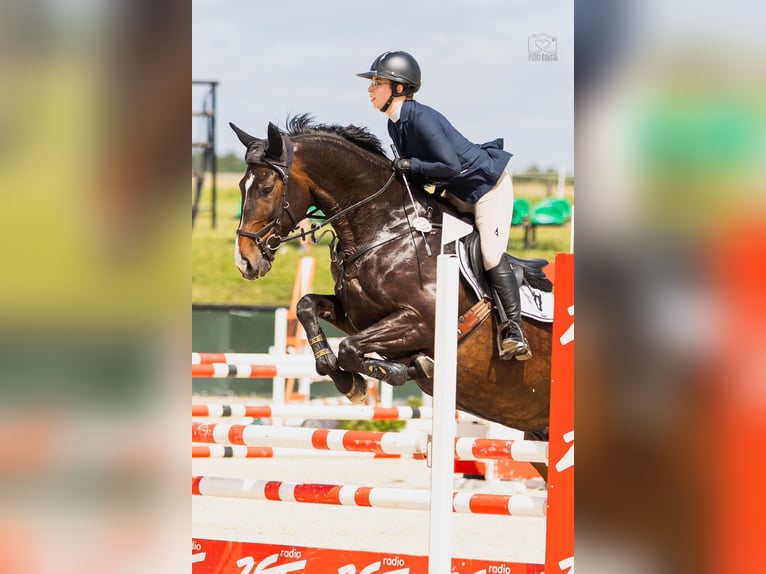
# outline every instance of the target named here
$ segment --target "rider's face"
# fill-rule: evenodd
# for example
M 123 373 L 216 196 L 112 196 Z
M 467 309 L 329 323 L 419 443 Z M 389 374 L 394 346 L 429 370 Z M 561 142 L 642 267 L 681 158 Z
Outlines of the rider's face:
M 380 111 L 391 95 L 392 91 L 392 87 L 391 82 L 385 79 L 374 77 L 370 82 L 368 89 L 368 93 L 373 106 Z

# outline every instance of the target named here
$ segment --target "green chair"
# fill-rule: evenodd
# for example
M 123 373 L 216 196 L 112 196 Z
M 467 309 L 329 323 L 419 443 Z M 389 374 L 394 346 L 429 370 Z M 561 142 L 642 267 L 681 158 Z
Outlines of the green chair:
M 523 223 L 525 219 L 529 217 L 530 211 L 530 204 L 528 200 L 524 198 L 515 198 L 513 208 L 512 225 L 519 225 Z
M 538 226 L 563 226 L 571 214 L 571 207 L 565 199 L 545 198 L 535 205 L 532 209 L 528 219 L 525 224 L 524 246 L 528 249 L 534 247 L 536 240 L 536 231 Z
M 571 205 L 567 199 L 561 198 L 557 198 L 552 200 L 552 204 L 559 207 L 566 221 L 570 220 L 571 218 L 572 209 Z
M 564 224 L 566 220 L 566 217 L 562 210 L 561 206 L 554 203 L 551 201 L 545 200 L 534 206 L 531 215 L 531 221 L 532 225 L 552 226 L 559 226 Z

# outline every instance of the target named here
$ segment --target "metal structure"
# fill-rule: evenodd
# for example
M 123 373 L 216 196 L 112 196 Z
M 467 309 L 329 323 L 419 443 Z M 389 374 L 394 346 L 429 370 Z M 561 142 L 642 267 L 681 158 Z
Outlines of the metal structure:
M 211 174 L 211 224 L 214 229 L 216 225 L 217 180 L 217 164 L 215 134 L 216 124 L 216 99 L 217 81 L 198 81 L 192 80 L 192 86 L 200 86 L 204 88 L 200 109 L 192 109 L 192 175 L 193 189 L 192 222 L 192 228 L 199 212 L 203 188 L 207 174 Z M 197 135 L 198 130 L 202 135 Z

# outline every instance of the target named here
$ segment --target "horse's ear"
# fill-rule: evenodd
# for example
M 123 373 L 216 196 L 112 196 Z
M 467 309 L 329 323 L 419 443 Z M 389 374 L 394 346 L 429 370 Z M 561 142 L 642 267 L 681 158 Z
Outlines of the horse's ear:
M 235 133 L 242 144 L 246 147 L 248 147 L 250 143 L 259 139 L 248 134 L 239 128 L 231 122 L 228 122 L 230 126 Z
M 283 148 L 282 136 L 277 126 L 270 122 L 268 126 L 267 135 L 268 133 L 268 153 L 270 156 L 278 158 L 282 156 Z

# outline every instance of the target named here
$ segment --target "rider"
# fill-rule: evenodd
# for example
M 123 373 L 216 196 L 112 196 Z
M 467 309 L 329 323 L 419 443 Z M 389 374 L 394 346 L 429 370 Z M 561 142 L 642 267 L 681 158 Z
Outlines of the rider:
M 373 106 L 388 116 L 388 131 L 401 157 L 394 160 L 394 169 L 421 184 L 433 183 L 447 191 L 450 200 L 473 213 L 480 238 L 484 268 L 507 318 L 501 325 L 501 358 L 524 360 L 532 357 L 522 330 L 519 286 L 511 267 L 501 260 L 507 246 L 513 210 L 514 197 L 511 177 L 506 168 L 512 154 L 502 150 L 502 139 L 479 146 L 471 142 L 455 129 L 444 116 L 435 110 L 413 99 L 421 84 L 421 72 L 417 61 L 406 51 L 389 51 L 378 56 L 367 71 L 356 75 L 371 80 L 368 90 Z

